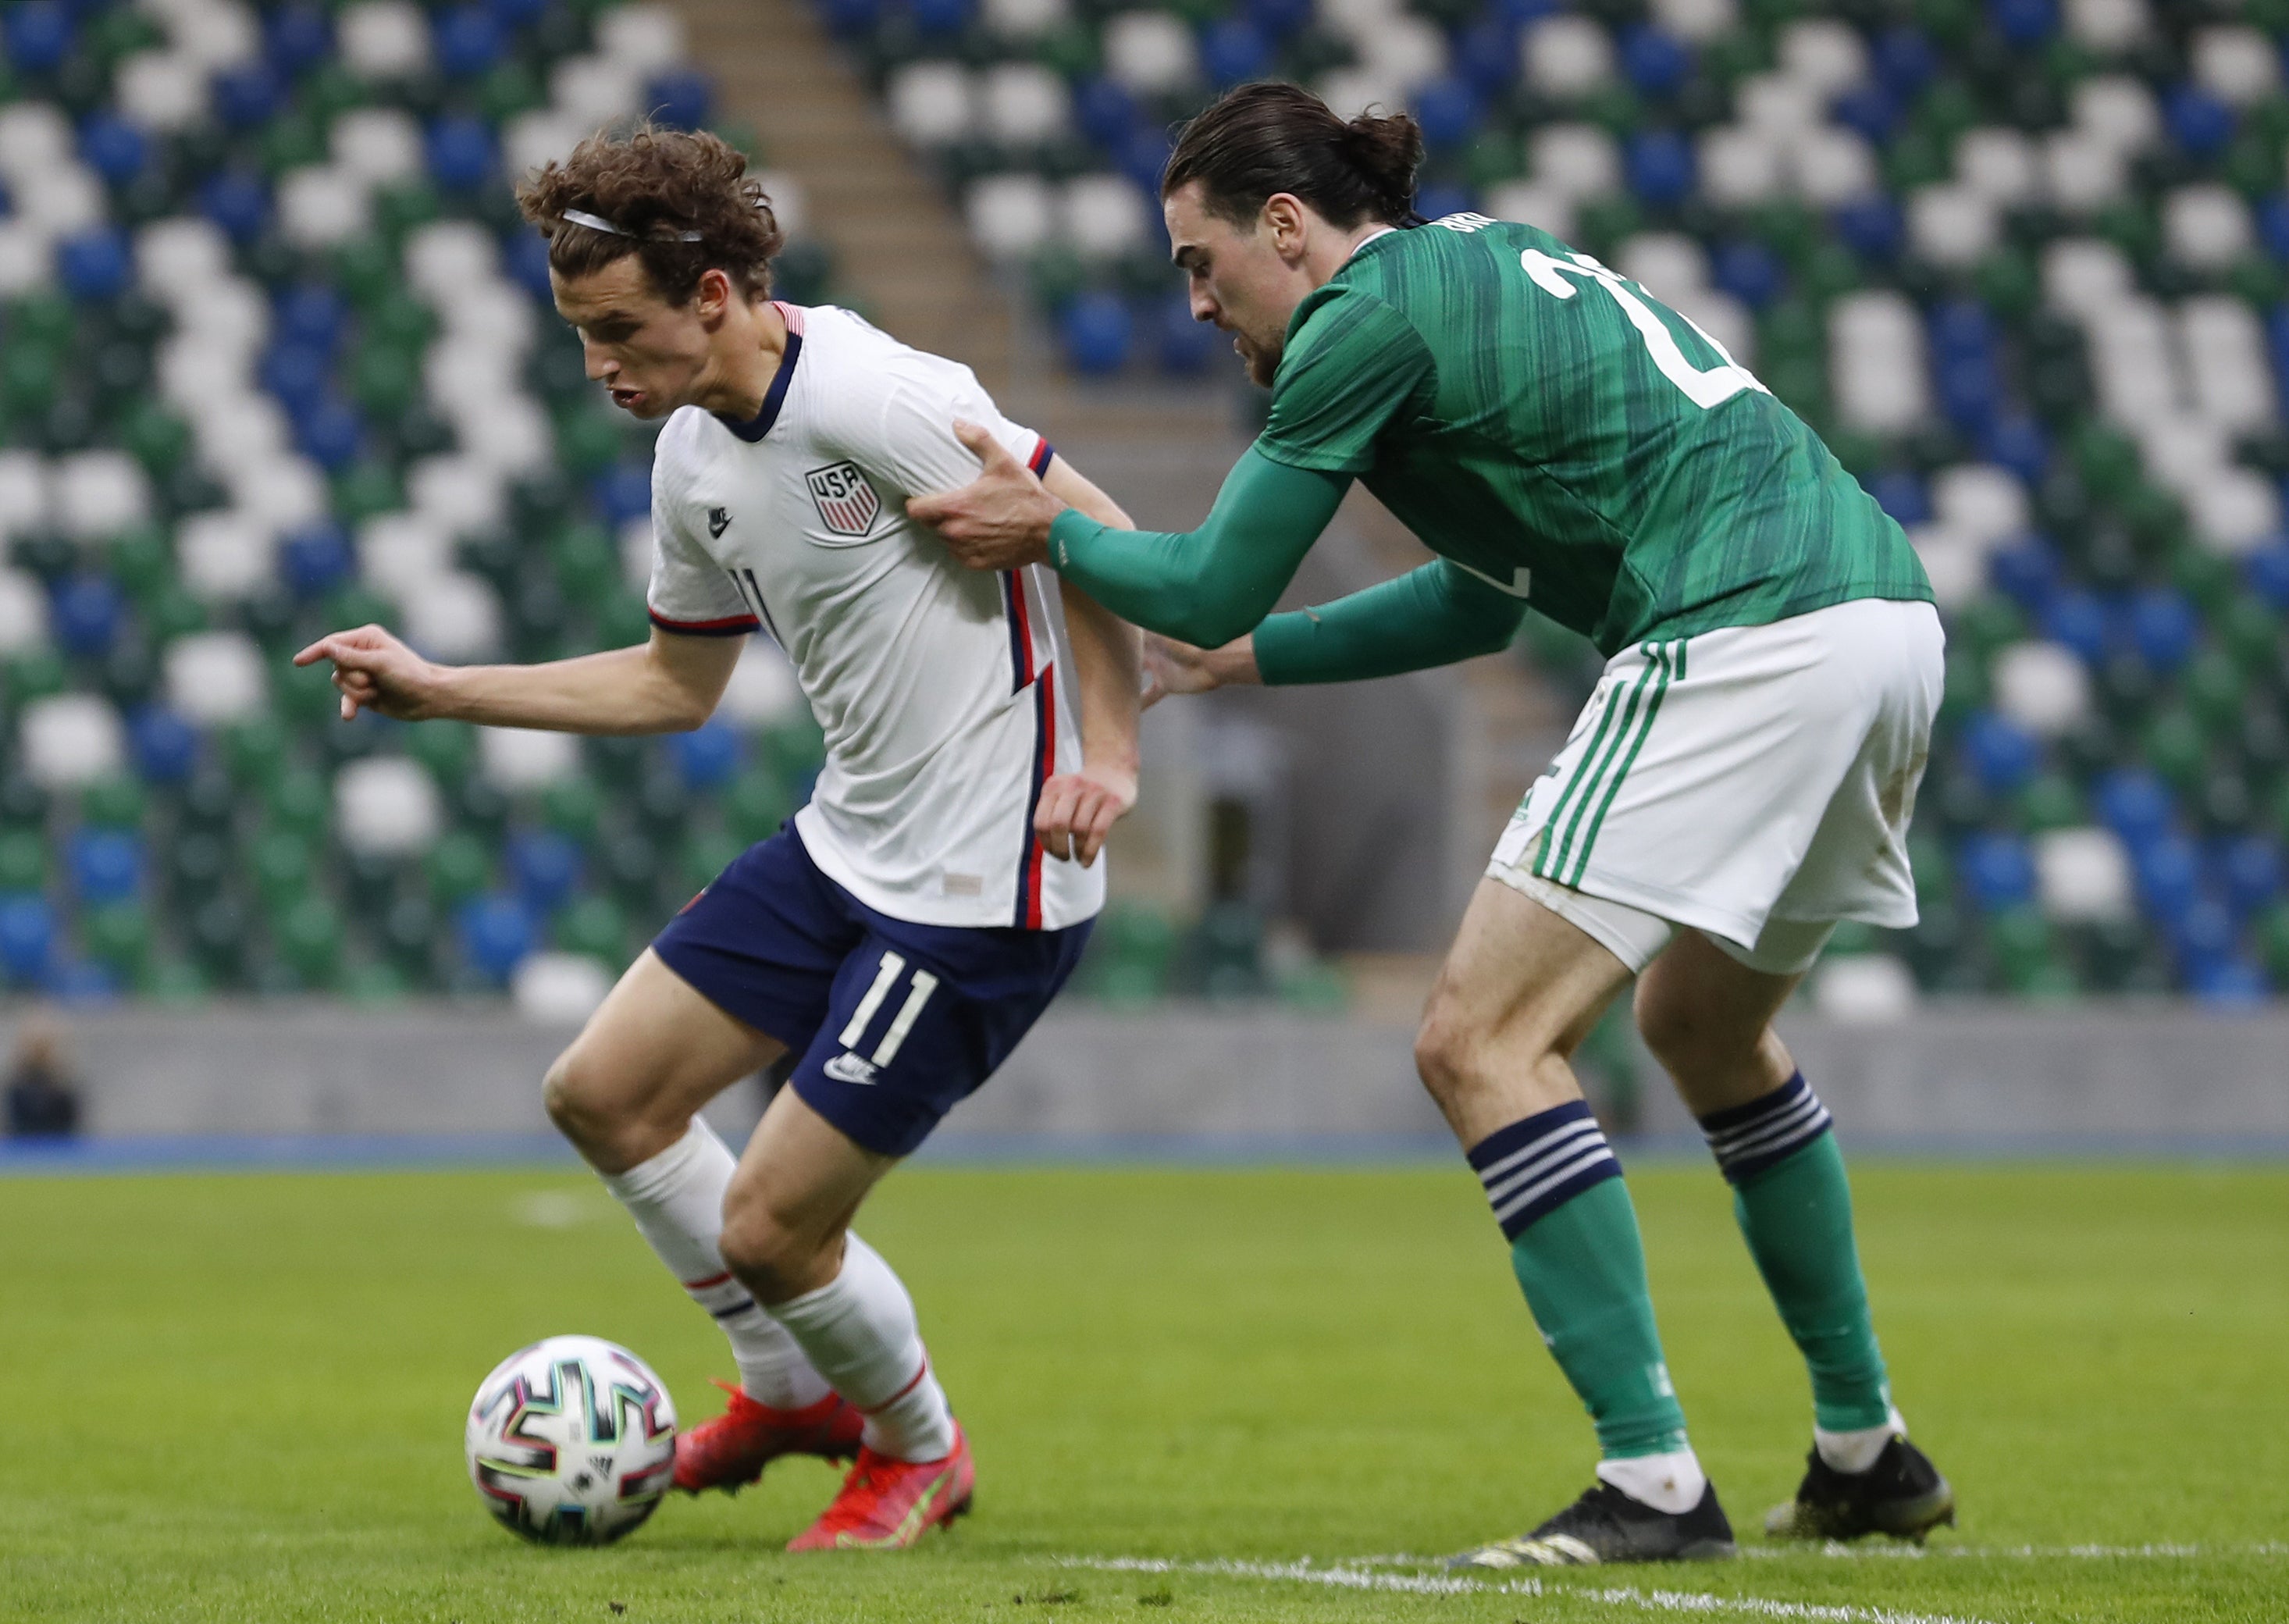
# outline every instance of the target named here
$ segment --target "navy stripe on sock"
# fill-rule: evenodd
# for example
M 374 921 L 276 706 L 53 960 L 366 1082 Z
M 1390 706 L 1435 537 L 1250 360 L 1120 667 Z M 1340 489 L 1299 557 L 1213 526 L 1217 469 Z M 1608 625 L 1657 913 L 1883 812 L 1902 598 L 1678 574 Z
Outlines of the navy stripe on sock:
M 729 1320 L 744 1315 L 754 1309 L 757 1306 L 753 1299 L 744 1297 L 723 1307 L 708 1310 L 712 1316 L 721 1321 Z
M 1593 1185 L 1621 1175 L 1621 1167 L 1586 1103 L 1576 1100 L 1499 1129 L 1468 1151 L 1467 1159 L 1479 1177 L 1505 1237 L 1512 1240 L 1539 1219 Z
M 1701 1127 L 1727 1180 L 1737 1186 L 1782 1161 L 1831 1130 L 1833 1119 L 1798 1071 L 1778 1090 L 1746 1104 L 1700 1117 Z

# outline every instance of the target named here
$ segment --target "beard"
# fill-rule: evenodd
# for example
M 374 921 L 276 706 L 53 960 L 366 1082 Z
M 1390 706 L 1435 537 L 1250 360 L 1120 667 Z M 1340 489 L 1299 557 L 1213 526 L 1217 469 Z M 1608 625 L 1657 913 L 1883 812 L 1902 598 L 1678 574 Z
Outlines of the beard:
M 1281 346 L 1262 347 L 1252 341 L 1245 334 L 1235 334 L 1235 345 L 1250 381 L 1261 388 L 1271 388 L 1283 350 Z

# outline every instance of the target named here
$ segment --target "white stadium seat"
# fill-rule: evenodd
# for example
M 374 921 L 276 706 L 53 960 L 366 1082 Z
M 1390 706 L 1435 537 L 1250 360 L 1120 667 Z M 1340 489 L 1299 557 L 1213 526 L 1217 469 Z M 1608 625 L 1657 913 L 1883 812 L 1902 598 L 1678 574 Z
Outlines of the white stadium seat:
M 1769 72 L 1749 76 L 1741 83 L 1735 98 L 1735 116 L 1742 124 L 1793 140 L 1825 124 L 1825 99 L 1811 86 L 1781 74 Z
M 673 6 L 654 3 L 626 5 L 602 12 L 594 34 L 597 53 L 626 64 L 634 71 L 648 77 L 682 64 L 687 55 L 683 23 Z
M 1502 183 L 1490 190 L 1485 206 L 1492 218 L 1533 225 L 1563 240 L 1571 241 L 1576 227 L 1574 198 L 1553 186 L 1531 180 Z
M 1198 77 L 1197 45 L 1192 30 L 1174 15 L 1160 11 L 1127 11 L 1110 19 L 1101 35 L 1104 62 L 1106 76 L 1136 93 L 1152 95 L 1180 90 Z
M 1929 411 L 1930 395 L 1923 323 L 1917 308 L 1898 292 L 1870 291 L 1845 295 L 1831 305 L 1829 315 L 1830 390 L 1839 416 L 1849 425 L 1874 433 L 1902 432 L 1917 425 Z
M 149 482 L 142 466 L 124 452 L 100 450 L 74 453 L 58 460 L 52 472 L 52 494 L 55 523 L 67 535 L 84 540 L 103 540 L 143 523 L 152 514 Z
M 549 84 L 550 101 L 559 112 L 591 130 L 644 113 L 644 77 L 630 65 L 601 54 L 570 57 L 558 63 L 551 71 Z
M 1652 0 L 1649 10 L 1653 20 L 1666 32 L 1698 44 L 1719 38 L 1738 24 L 1738 7 L 1735 0 Z
M 51 241 L 36 226 L 0 218 L 0 298 L 14 298 L 50 285 L 53 276 L 53 259 Z
M 1925 187 L 1910 196 L 1907 210 L 1909 239 L 1913 249 L 1919 256 L 1946 268 L 1967 268 L 1974 266 L 1999 244 L 2000 224 L 1994 202 L 1966 186 L 1944 184 Z
M 501 617 L 498 595 L 489 582 L 465 572 L 449 570 L 441 574 L 404 584 L 397 594 L 405 640 L 427 657 L 460 664 L 493 656 L 501 649 Z
M 2135 294 L 2137 278 L 2126 255 L 2117 244 L 2094 237 L 2063 237 L 2054 242 L 2043 253 L 2041 280 L 2046 299 L 2057 309 L 2088 320 L 2098 312 Z
M 44 527 L 51 519 L 52 488 L 45 459 L 28 450 L 0 448 L 0 541 Z
M 36 579 L 22 570 L 0 566 L 0 658 L 9 658 L 46 646 L 48 640 L 48 596 Z
M 485 727 L 478 730 L 480 767 L 486 779 L 506 793 L 540 790 L 579 772 L 580 741 L 571 734 L 548 731 Z
M 195 60 L 173 51 L 148 50 L 132 55 L 121 64 L 114 80 L 115 96 L 120 113 L 154 133 L 171 134 L 196 124 L 207 113 L 210 96 L 208 75 Z
M 1927 524 L 1912 527 L 1908 535 L 1930 581 L 1939 609 L 1951 612 L 1973 602 L 1989 588 L 1989 546 L 1946 525 Z
M 2064 9 L 2068 33 L 2077 43 L 2106 55 L 2129 47 L 2147 37 L 2150 22 L 2146 0 L 2068 0 Z
M 506 495 L 500 476 L 483 464 L 456 454 L 426 459 L 413 466 L 405 481 L 410 509 L 451 533 L 459 536 L 492 529 L 506 518 Z
M 1698 138 L 1698 165 L 1702 188 L 1711 203 L 1728 207 L 1748 206 L 1769 201 L 1782 192 L 1786 164 L 1783 140 L 1769 132 L 1747 125 L 1714 125 Z
M 1146 245 L 1150 231 L 1143 197 L 1136 187 L 1118 175 L 1083 175 L 1066 183 L 1059 204 L 1065 234 L 1073 249 L 1087 260 L 1111 260 L 1134 252 Z
M 251 7 L 227 0 L 211 0 L 210 4 L 175 5 L 168 31 L 173 49 L 210 74 L 244 64 L 259 56 L 262 42 L 259 20 Z
M 2082 81 L 2074 90 L 2071 101 L 2072 125 L 2126 153 L 2137 153 L 2152 144 L 2161 134 L 2161 116 L 2152 92 L 2141 80 L 2126 75 L 2103 75 Z
M 1869 66 L 1866 43 L 1857 28 L 1832 18 L 1811 18 L 1790 23 L 1781 33 L 1776 56 L 1780 70 L 1790 78 L 1811 88 L 1824 98 L 1834 97 L 1866 78 Z
M 475 284 L 492 281 L 499 268 L 499 248 L 492 234 L 472 220 L 443 220 L 423 225 L 409 235 L 404 246 L 403 265 L 408 283 L 432 305 L 450 299 Z
M 2051 830 L 2037 836 L 2033 845 L 2041 911 L 2052 918 L 2068 924 L 2104 923 L 2133 916 L 2133 896 L 2130 865 L 2119 838 L 2111 831 L 2099 827 Z
M 211 221 L 197 216 L 179 216 L 158 220 L 142 228 L 135 236 L 135 260 L 140 287 L 148 295 L 173 308 L 182 290 L 206 287 L 228 280 L 232 275 L 232 254 L 227 240 Z
M 767 636 L 748 637 L 717 708 L 720 716 L 738 725 L 759 729 L 805 715 L 805 700 L 786 654 Z
M 1067 22 L 1071 13 L 1068 0 L 985 0 L 981 9 L 984 22 L 989 30 L 1007 40 L 1034 40 Z
M 2194 33 L 2189 55 L 2194 81 L 2230 104 L 2242 108 L 2261 100 L 2281 87 L 2281 65 L 2276 44 L 2258 28 L 2244 25 L 2206 27 Z
M 1813 1005 L 1823 1018 L 1840 1024 L 1880 1025 L 1910 1017 L 1920 1000 L 1917 984 L 1907 964 L 1889 954 L 1871 953 L 1833 957 L 1820 964 L 1813 976 L 1810 995 Z
M 2005 126 L 1984 126 L 1966 131 L 1957 142 L 1954 170 L 1959 182 L 1998 206 L 2007 208 L 2034 203 L 2042 194 L 2044 179 L 2040 151 L 2025 132 Z
M 1071 120 L 1070 94 L 1062 77 L 1037 63 L 1003 63 L 985 72 L 979 92 L 979 101 L 985 132 L 994 140 L 1013 145 L 1040 144 L 1066 134 Z
M 971 236 L 987 257 L 999 262 L 1018 261 L 1033 254 L 1049 239 L 1053 229 L 1054 202 L 1049 187 L 1036 173 L 1011 172 L 987 176 L 969 188 L 965 212 Z
M 970 75 L 958 64 L 945 61 L 919 61 L 898 69 L 890 79 L 887 93 L 890 119 L 900 136 L 911 144 L 924 148 L 937 147 L 969 139 L 977 127 L 977 112 Z
M 373 202 L 367 186 L 360 178 L 335 164 L 301 166 L 281 176 L 275 198 L 281 233 L 292 245 L 307 250 L 324 250 L 355 240 L 372 228 Z
M 2087 215 L 2124 196 L 2129 184 L 2126 156 L 2112 144 L 2081 130 L 2055 131 L 2047 137 L 2043 152 L 2043 181 L 2052 204 L 2065 212 Z
M 90 171 L 75 162 L 11 178 L 14 219 L 52 240 L 82 232 L 107 222 L 108 207 L 102 184 Z
M 512 975 L 510 988 L 512 1004 L 522 1019 L 535 1025 L 570 1028 L 578 1027 L 603 1001 L 613 983 L 613 972 L 599 961 L 585 956 L 556 951 L 536 951 L 521 959 Z
M 428 65 L 432 43 L 428 21 L 421 8 L 411 0 L 362 0 L 340 12 L 335 24 L 337 44 L 343 64 L 355 76 L 371 82 L 403 79 L 418 73 Z
M 336 164 L 371 185 L 389 185 L 418 177 L 423 170 L 423 144 L 419 124 L 402 108 L 363 108 L 346 110 L 336 118 L 330 137 L 330 151 Z
M 325 520 L 331 507 L 330 487 L 322 471 L 306 457 L 290 454 L 257 466 L 227 470 L 222 477 L 236 508 L 280 533 Z
M 1997 545 L 2025 532 L 2030 520 L 2026 490 L 2015 475 L 1994 464 L 1958 464 L 1937 472 L 1931 481 L 1930 494 L 1935 520 L 1987 546 Z
M 2197 539 L 2210 549 L 2231 556 L 2245 556 L 2269 543 L 2283 529 L 2283 513 L 2278 488 L 2253 469 L 2229 466 L 2188 496 L 2189 514 Z
M 231 629 L 188 634 L 168 645 L 164 659 L 164 686 L 169 707 L 193 722 L 206 727 L 228 725 L 262 714 L 267 708 L 269 683 L 261 651 L 246 634 Z
M 1404 14 L 1392 19 L 1358 40 L 1362 68 L 1394 86 L 1401 95 L 1408 97 L 1448 72 L 1449 53 L 1445 33 L 1423 18 Z
M 1522 68 L 1528 85 L 1541 94 L 1558 100 L 1578 98 L 1604 86 L 1615 77 L 1615 58 L 1612 38 L 1604 28 L 1587 17 L 1561 13 L 1542 18 L 1527 27 L 1521 37 Z
M 1808 202 L 1820 208 L 1830 208 L 1881 189 L 1881 177 L 1872 149 L 1856 132 L 1830 124 L 1809 129 L 1783 148 L 1798 192 Z
M 568 156 L 579 141 L 593 132 L 593 127 L 557 108 L 546 108 L 527 111 L 508 121 L 502 130 L 502 156 L 508 173 L 519 175 Z
M 454 542 L 451 534 L 414 513 L 397 512 L 380 515 L 366 521 L 358 532 L 357 551 L 360 580 L 368 588 L 395 602 L 425 581 L 442 575 L 453 569 Z
M 2251 252 L 2256 239 L 2248 205 L 2238 193 L 2221 184 L 2204 184 L 2176 188 L 2165 197 L 2161 210 L 2164 244 L 2173 256 L 2199 270 L 2224 269 Z
M 183 584 L 194 596 L 211 604 L 235 603 L 252 596 L 271 584 L 275 575 L 275 534 L 269 527 L 242 513 L 227 511 L 196 515 L 182 522 L 177 536 L 177 558 Z
M 1709 264 L 1706 252 L 1696 239 L 1677 232 L 1645 232 L 1629 238 L 1620 245 L 1612 260 L 1615 268 L 1659 299 L 1671 303 L 1708 285 Z
M 2064 645 L 2048 641 L 2029 640 L 2013 644 L 1999 651 L 1994 659 L 1990 677 L 1996 708 L 2003 716 L 2041 737 L 2056 737 L 2071 730 L 2091 715 L 2092 700 L 2088 671 L 2080 659 Z
M 1599 126 L 1584 124 L 1552 124 L 1537 128 L 1527 140 L 1528 174 L 1535 182 L 1575 202 L 1608 195 L 1622 185 L 1622 165 L 1618 147 L 1611 134 Z
M 57 105 L 43 100 L 23 100 L 0 108 L 0 173 L 16 179 L 76 161 L 76 144 L 69 122 Z
M 345 847 L 354 853 L 402 857 L 421 852 L 435 842 L 443 824 L 438 789 L 423 764 L 403 756 L 376 756 L 349 763 L 335 777 L 335 827 Z
M 124 733 L 118 712 L 109 700 L 93 692 L 66 692 L 35 700 L 26 705 L 19 721 L 18 747 L 26 772 L 37 784 L 50 790 L 68 790 L 119 773 L 124 759 Z

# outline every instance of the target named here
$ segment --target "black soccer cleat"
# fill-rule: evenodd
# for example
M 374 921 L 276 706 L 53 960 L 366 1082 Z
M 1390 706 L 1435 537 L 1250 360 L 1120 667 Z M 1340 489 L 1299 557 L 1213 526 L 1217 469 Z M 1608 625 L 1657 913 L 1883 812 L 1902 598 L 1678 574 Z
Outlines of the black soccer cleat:
M 1451 1568 L 1503 1570 L 1530 1566 L 1596 1565 L 1601 1564 L 1711 1560 L 1733 1557 L 1737 1549 L 1730 1524 L 1711 1484 L 1690 1512 L 1671 1515 L 1638 1501 L 1600 1479 L 1571 1505 L 1526 1535 L 1486 1545 L 1450 1558 Z
M 1955 1498 L 1951 1486 L 1927 1457 L 1902 1436 L 1894 1436 L 1867 1470 L 1849 1475 L 1830 1467 L 1814 1448 L 1808 1458 L 1808 1468 L 1793 1501 L 1776 1508 L 1766 1516 L 1766 1532 L 1775 1539 L 1849 1541 L 1877 1532 L 1920 1544 L 1933 1527 L 1955 1524 Z

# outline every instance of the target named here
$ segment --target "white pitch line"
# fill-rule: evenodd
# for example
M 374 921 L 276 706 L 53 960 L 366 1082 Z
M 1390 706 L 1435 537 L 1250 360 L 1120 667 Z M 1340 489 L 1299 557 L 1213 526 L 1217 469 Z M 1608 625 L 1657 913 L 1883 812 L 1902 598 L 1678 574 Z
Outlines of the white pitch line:
M 2181 1542 L 2157 1542 L 2131 1546 L 2078 1544 L 2061 1546 L 1918 1546 L 1904 1544 L 1858 1545 L 1831 1541 L 1819 1544 L 1743 1546 L 1738 1553 L 1743 1559 L 1752 1561 L 1791 1561 L 1812 1557 L 1861 1561 L 1920 1561 L 1944 1558 L 1997 1560 L 2180 1560 L 2201 1557 L 2289 1556 L 2289 1541 L 2276 1541 L 2209 1546 Z M 1345 1566 L 1362 1568 L 1437 1566 L 1443 1557 L 1402 1553 L 1343 1558 Z
M 1927 1615 L 1877 1608 L 1827 1605 L 1625 1587 L 1548 1586 L 1533 1577 L 1485 1583 L 1469 1579 L 1375 1572 L 1354 1565 L 1318 1566 L 1308 1562 L 1277 1564 L 1235 1561 L 1180 1562 L 1163 1558 L 1058 1558 L 1058 1565 L 1106 1572 L 1231 1577 L 1292 1581 L 1348 1589 L 1435 1596 L 1505 1594 L 1570 1598 L 1641 1612 L 1738 1615 L 1765 1619 L 1819 1621 L 1822 1624 L 1992 1624 L 1988 1620 L 1956 1615 Z

